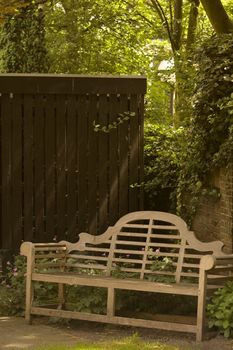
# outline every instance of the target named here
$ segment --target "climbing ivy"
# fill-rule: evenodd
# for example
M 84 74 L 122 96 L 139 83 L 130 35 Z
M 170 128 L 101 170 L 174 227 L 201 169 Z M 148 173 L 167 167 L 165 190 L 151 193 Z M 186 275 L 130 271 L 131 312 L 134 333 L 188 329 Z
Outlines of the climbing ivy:
M 233 161 L 233 63 L 232 59 L 233 55 L 233 39 L 232 35 L 213 36 L 197 52 L 195 60 L 196 75 L 195 80 L 195 88 L 192 101 L 193 107 L 193 113 L 190 125 L 186 133 L 186 142 L 182 156 L 181 169 L 178 184 L 178 210 L 185 218 L 190 220 L 194 215 L 201 195 L 206 194 L 218 197 L 219 195 L 217 190 L 209 187 L 210 179 L 210 175 L 218 168 L 222 166 L 226 166 Z

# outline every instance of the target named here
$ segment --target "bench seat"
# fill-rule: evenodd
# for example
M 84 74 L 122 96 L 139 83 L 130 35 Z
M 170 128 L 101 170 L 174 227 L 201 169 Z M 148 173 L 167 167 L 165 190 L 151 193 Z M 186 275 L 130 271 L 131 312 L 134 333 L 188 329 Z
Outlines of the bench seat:
M 30 322 L 32 314 L 63 317 L 135 326 L 172 330 L 195 333 L 198 342 L 203 339 L 206 322 L 205 311 L 207 297 L 217 289 L 223 287 L 226 282 L 233 279 L 233 255 L 223 253 L 223 243 L 219 241 L 211 242 L 202 242 L 197 239 L 193 232 L 189 231 L 185 222 L 179 217 L 169 213 L 153 211 L 141 211 L 127 214 L 117 221 L 115 225 L 110 227 L 102 234 L 97 236 L 86 233 L 79 234 L 79 241 L 75 243 L 64 241 L 56 243 L 40 243 L 24 242 L 21 246 L 21 254 L 27 256 L 26 291 L 26 306 L 25 317 Z M 184 321 L 180 323 L 169 321 L 169 315 L 167 321 L 138 319 L 133 317 L 122 317 L 116 315 L 115 304 L 115 290 L 125 290 L 189 296 L 197 298 L 197 307 L 195 323 L 190 324 Z M 93 314 L 74 311 L 66 309 L 65 290 L 65 285 L 75 285 L 105 288 L 107 292 L 107 304 L 106 315 Z M 34 287 L 36 282 L 49 283 L 54 283 L 58 285 L 58 297 L 56 307 L 38 306 L 34 297 Z
M 32 273 L 32 280 L 36 281 L 56 283 L 62 283 L 71 285 L 94 286 L 108 288 L 111 283 L 111 288 L 118 289 L 129 290 L 151 292 L 164 293 L 168 294 L 189 295 L 198 296 L 198 285 L 194 284 L 184 283 L 171 283 L 173 284 L 145 281 L 141 283 L 136 279 L 129 279 L 131 280 L 120 279 L 104 276 L 100 277 L 96 276 L 89 276 L 79 275 L 72 273 L 60 272 L 45 274 L 47 273 Z

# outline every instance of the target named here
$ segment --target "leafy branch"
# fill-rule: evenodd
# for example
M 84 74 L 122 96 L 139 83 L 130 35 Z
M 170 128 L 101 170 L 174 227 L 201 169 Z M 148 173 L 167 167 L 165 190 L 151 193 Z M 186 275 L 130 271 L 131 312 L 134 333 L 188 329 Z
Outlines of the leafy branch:
M 123 112 L 122 114 L 118 114 L 116 121 L 107 125 L 101 126 L 103 125 L 97 124 L 96 125 L 96 121 L 93 122 L 94 130 L 95 132 L 99 132 L 108 133 L 113 129 L 117 129 L 118 126 L 126 121 L 127 121 L 132 117 L 136 115 L 135 112 Z

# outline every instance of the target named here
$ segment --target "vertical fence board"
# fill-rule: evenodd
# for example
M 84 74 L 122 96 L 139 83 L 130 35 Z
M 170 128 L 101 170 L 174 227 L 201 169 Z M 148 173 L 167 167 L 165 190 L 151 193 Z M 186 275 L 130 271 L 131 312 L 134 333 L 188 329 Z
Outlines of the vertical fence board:
M 144 166 L 143 168 L 144 160 L 144 96 L 145 95 L 142 94 L 138 95 L 138 107 L 139 115 L 138 113 L 139 127 L 139 154 L 138 173 L 139 183 L 142 183 L 144 179 Z M 144 205 L 144 194 L 142 186 L 139 190 L 139 210 L 142 210 Z
M 119 175 L 120 173 L 119 180 L 119 217 L 127 213 L 129 209 L 129 144 L 128 125 L 129 125 L 128 121 L 125 121 L 119 125 L 118 130 L 118 136 L 119 158 Z M 120 112 L 124 117 L 124 112 L 128 112 L 128 95 L 120 95 Z
M 55 204 L 55 143 L 55 118 L 54 99 L 54 95 L 49 95 L 46 97 L 45 110 L 45 166 L 46 196 L 46 240 L 51 241 L 55 237 L 54 216 L 56 211 Z
M 12 229 L 12 233 L 14 241 L 18 239 L 18 244 L 23 240 L 22 221 L 22 158 L 23 155 L 22 150 L 22 95 L 15 95 L 12 101 L 12 140 L 11 163 L 12 170 L 11 193 L 12 200 L 11 203 L 11 211 Z
M 12 197 L 11 194 L 11 140 L 12 136 L 11 131 L 12 104 L 12 100 L 9 95 L 3 94 L 1 97 L 2 106 L 1 115 L 2 113 L 1 136 L 1 142 L 2 178 L 2 199 L 1 197 L 2 205 L 2 225 L 1 230 L 2 240 L 1 238 L 3 248 L 8 249 L 13 249 L 15 245 L 12 235 L 11 204 Z
M 109 132 L 106 133 L 100 130 L 99 135 L 99 162 L 98 166 L 99 182 L 99 228 L 102 233 L 109 225 L 108 215 L 109 189 L 108 191 L 109 186 L 108 181 L 109 183 L 108 174 L 108 146 Z M 99 102 L 99 121 L 100 127 L 105 127 L 109 125 L 108 116 L 109 111 L 108 108 L 108 99 L 107 95 L 100 95 Z
M 2 105 L 2 95 L 0 95 L 0 146 L 2 150 L 2 118 L 3 114 Z M 0 247 L 4 246 L 3 245 L 2 228 L 3 223 L 2 216 L 2 207 L 3 205 L 1 199 L 0 201 Z M 2 179 L 2 155 L 0 150 L 0 198 L 2 198 L 2 184 L 3 186 Z M 2 260 L 0 263 L 0 269 L 2 273 Z
M 34 191 L 33 184 L 34 180 L 33 161 L 34 142 L 33 119 L 33 103 L 34 103 L 32 94 L 24 96 L 24 101 L 23 126 L 23 160 L 24 158 L 23 167 L 23 199 L 24 229 L 24 240 L 29 241 L 34 241 L 34 217 L 35 213 L 33 212 L 34 208 Z
M 71 241 L 75 239 L 76 235 L 76 175 L 76 158 L 75 160 L 76 154 L 76 105 L 75 96 L 69 96 L 68 100 L 67 111 L 67 171 L 67 219 L 68 227 L 67 238 Z
M 110 190 L 109 197 L 109 211 L 110 225 L 112 225 L 116 222 L 119 217 L 119 165 L 118 142 L 118 132 L 117 127 L 111 129 L 110 133 L 109 142 L 109 192 Z M 109 98 L 110 98 L 110 110 L 109 121 L 110 125 L 114 126 L 117 121 L 119 105 L 119 102 L 116 94 L 111 94 Z
M 66 167 L 65 163 L 66 141 L 66 119 L 65 121 L 66 115 L 66 96 L 58 96 L 56 105 L 57 107 L 56 119 L 57 143 L 56 147 L 57 167 L 57 180 L 56 184 L 57 202 L 57 228 L 56 232 L 58 241 L 64 239 L 65 236 L 67 223 L 66 222 Z
M 129 180 L 129 211 L 134 211 L 138 210 L 139 206 L 139 189 L 137 185 L 139 182 L 138 170 L 139 164 L 139 137 L 140 129 L 139 131 L 138 99 L 138 95 L 130 95 L 130 112 L 136 114 L 130 116 L 129 123 L 129 127 L 130 157 Z
M 97 170 L 98 148 L 98 132 L 94 131 L 95 126 L 94 125 L 98 124 L 99 119 L 97 106 L 98 100 L 97 95 L 90 95 L 90 111 L 89 115 L 88 136 L 88 146 L 89 150 L 88 163 L 88 196 L 89 210 L 88 231 L 92 234 L 96 234 L 98 230 L 98 221 L 99 223 L 98 217 L 99 217 L 98 213 L 97 182 Z
M 87 95 L 80 95 L 78 102 L 78 117 L 79 121 L 78 134 L 78 150 L 79 154 L 78 165 L 78 172 L 79 170 L 78 177 L 78 220 L 79 232 L 87 231 L 87 222 L 88 204 L 88 200 L 87 175 L 87 145 L 88 131 L 87 133 L 88 117 L 86 108 L 87 106 Z
M 44 150 L 45 146 L 44 141 L 45 141 L 44 111 L 44 99 L 43 95 L 35 95 L 35 111 L 34 134 L 34 166 L 35 188 L 34 192 L 35 210 L 35 241 L 39 242 L 45 240 L 44 234 L 45 230 L 45 178 L 44 180 L 45 167 Z

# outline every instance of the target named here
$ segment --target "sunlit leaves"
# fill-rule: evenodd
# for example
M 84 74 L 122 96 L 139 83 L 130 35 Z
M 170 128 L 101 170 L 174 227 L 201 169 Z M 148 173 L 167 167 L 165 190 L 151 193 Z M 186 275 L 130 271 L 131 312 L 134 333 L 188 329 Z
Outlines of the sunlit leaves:
M 0 21 L 2 21 L 8 16 L 14 14 L 16 14 L 19 10 L 21 8 L 28 6 L 32 1 L 14 0 L 0 0 Z

